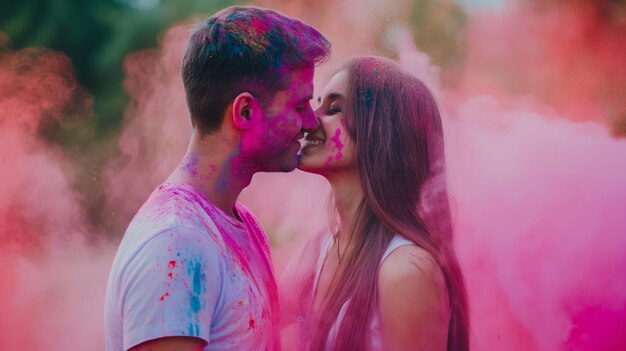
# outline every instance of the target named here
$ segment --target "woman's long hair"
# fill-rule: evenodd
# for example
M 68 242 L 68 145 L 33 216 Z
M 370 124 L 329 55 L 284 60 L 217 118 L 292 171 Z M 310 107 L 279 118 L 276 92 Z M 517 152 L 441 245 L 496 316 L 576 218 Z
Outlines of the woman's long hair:
M 393 236 L 397 234 L 411 241 L 431 254 L 438 264 L 444 276 L 449 300 L 450 316 L 448 335 L 448 350 L 469 350 L 469 326 L 467 297 L 464 281 L 454 248 L 449 203 L 445 178 L 443 130 L 439 110 L 431 92 L 416 78 L 402 71 L 391 60 L 375 57 L 358 57 L 349 61 L 344 68 L 349 77 L 345 103 L 343 108 L 349 135 L 355 143 L 356 165 L 364 195 L 354 220 L 346 254 L 342 259 L 315 320 L 310 345 L 310 350 L 325 350 L 330 328 L 336 320 L 342 306 L 350 298 L 346 312 L 332 346 L 333 350 L 366 350 L 370 348 L 369 329 L 372 316 L 372 306 L 376 306 L 380 260 Z

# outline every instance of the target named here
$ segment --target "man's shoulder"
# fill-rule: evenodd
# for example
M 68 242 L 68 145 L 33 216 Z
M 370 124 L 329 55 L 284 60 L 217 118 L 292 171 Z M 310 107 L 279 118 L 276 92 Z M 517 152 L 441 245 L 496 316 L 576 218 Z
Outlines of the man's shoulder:
M 187 242 L 205 246 L 212 246 L 218 249 L 222 241 L 219 234 L 210 219 L 198 204 L 191 198 L 174 187 L 159 186 L 151 195 L 137 213 L 130 223 L 123 237 L 119 250 L 122 255 L 128 257 L 132 256 L 138 251 L 152 242 L 148 247 L 157 248 L 163 245 L 154 245 L 155 242 L 177 244 Z
M 139 210 L 129 225 L 127 230 L 126 235 L 136 232 L 149 233 L 155 233 L 173 228 L 182 227 L 191 228 L 196 230 L 201 233 L 207 230 L 211 226 L 207 226 L 207 215 L 203 210 L 198 200 L 188 193 L 181 187 L 163 184 L 156 188 Z
M 162 270 L 174 264 L 182 267 L 183 262 L 188 265 L 199 265 L 203 267 L 209 267 L 216 272 L 225 270 L 226 264 L 224 253 L 223 243 L 216 241 L 212 235 L 194 228 L 182 225 L 172 225 L 155 232 L 144 232 L 137 236 L 132 236 L 133 233 L 127 233 L 119 246 L 111 271 L 112 276 L 118 283 L 131 281 L 153 269 Z

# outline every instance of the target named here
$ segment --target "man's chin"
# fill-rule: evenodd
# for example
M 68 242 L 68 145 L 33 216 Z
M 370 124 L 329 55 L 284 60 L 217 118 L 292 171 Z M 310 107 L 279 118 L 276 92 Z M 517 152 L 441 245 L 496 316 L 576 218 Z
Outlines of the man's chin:
M 287 173 L 290 172 L 294 171 L 297 168 L 298 164 L 298 159 L 294 159 L 293 161 L 288 163 L 282 164 L 280 169 L 279 172 Z
M 297 158 L 292 160 L 283 162 L 279 164 L 275 165 L 265 165 L 267 166 L 261 168 L 260 170 L 261 172 L 274 173 L 288 173 L 293 171 L 297 168 L 298 164 Z
M 278 172 L 281 172 L 286 173 L 294 171 L 298 166 L 300 162 L 301 157 L 300 153 L 298 153 L 294 155 L 285 159 L 284 159 L 279 168 Z

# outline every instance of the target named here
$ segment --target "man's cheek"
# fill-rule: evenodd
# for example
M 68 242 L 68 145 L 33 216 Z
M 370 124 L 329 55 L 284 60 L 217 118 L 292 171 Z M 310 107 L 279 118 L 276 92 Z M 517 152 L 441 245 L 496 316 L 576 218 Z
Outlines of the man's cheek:
M 285 114 L 282 114 L 278 116 L 274 119 L 273 127 L 276 129 L 279 128 L 284 128 L 284 126 L 288 124 L 289 120 L 289 116 Z
M 270 126 L 269 130 L 274 136 L 283 135 L 291 131 L 296 124 L 292 116 L 283 116 L 276 119 L 274 123 Z

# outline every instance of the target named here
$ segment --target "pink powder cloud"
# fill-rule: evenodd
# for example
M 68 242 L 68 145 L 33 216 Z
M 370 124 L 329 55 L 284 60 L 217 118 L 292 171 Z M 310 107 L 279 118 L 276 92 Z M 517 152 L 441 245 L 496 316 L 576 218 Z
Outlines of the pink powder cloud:
M 52 120 L 58 121 L 69 108 L 88 113 L 93 99 L 76 84 L 70 60 L 63 54 L 31 49 L 16 52 L 6 51 L 0 54 L 0 176 L 0 289 L 0 350 L 40 349 L 61 350 L 103 348 L 102 326 L 102 312 L 106 274 L 112 257 L 110 250 L 86 243 L 86 233 L 92 230 L 80 203 L 80 197 L 71 186 L 74 169 L 60 148 L 42 140 L 38 133 L 41 125 Z

